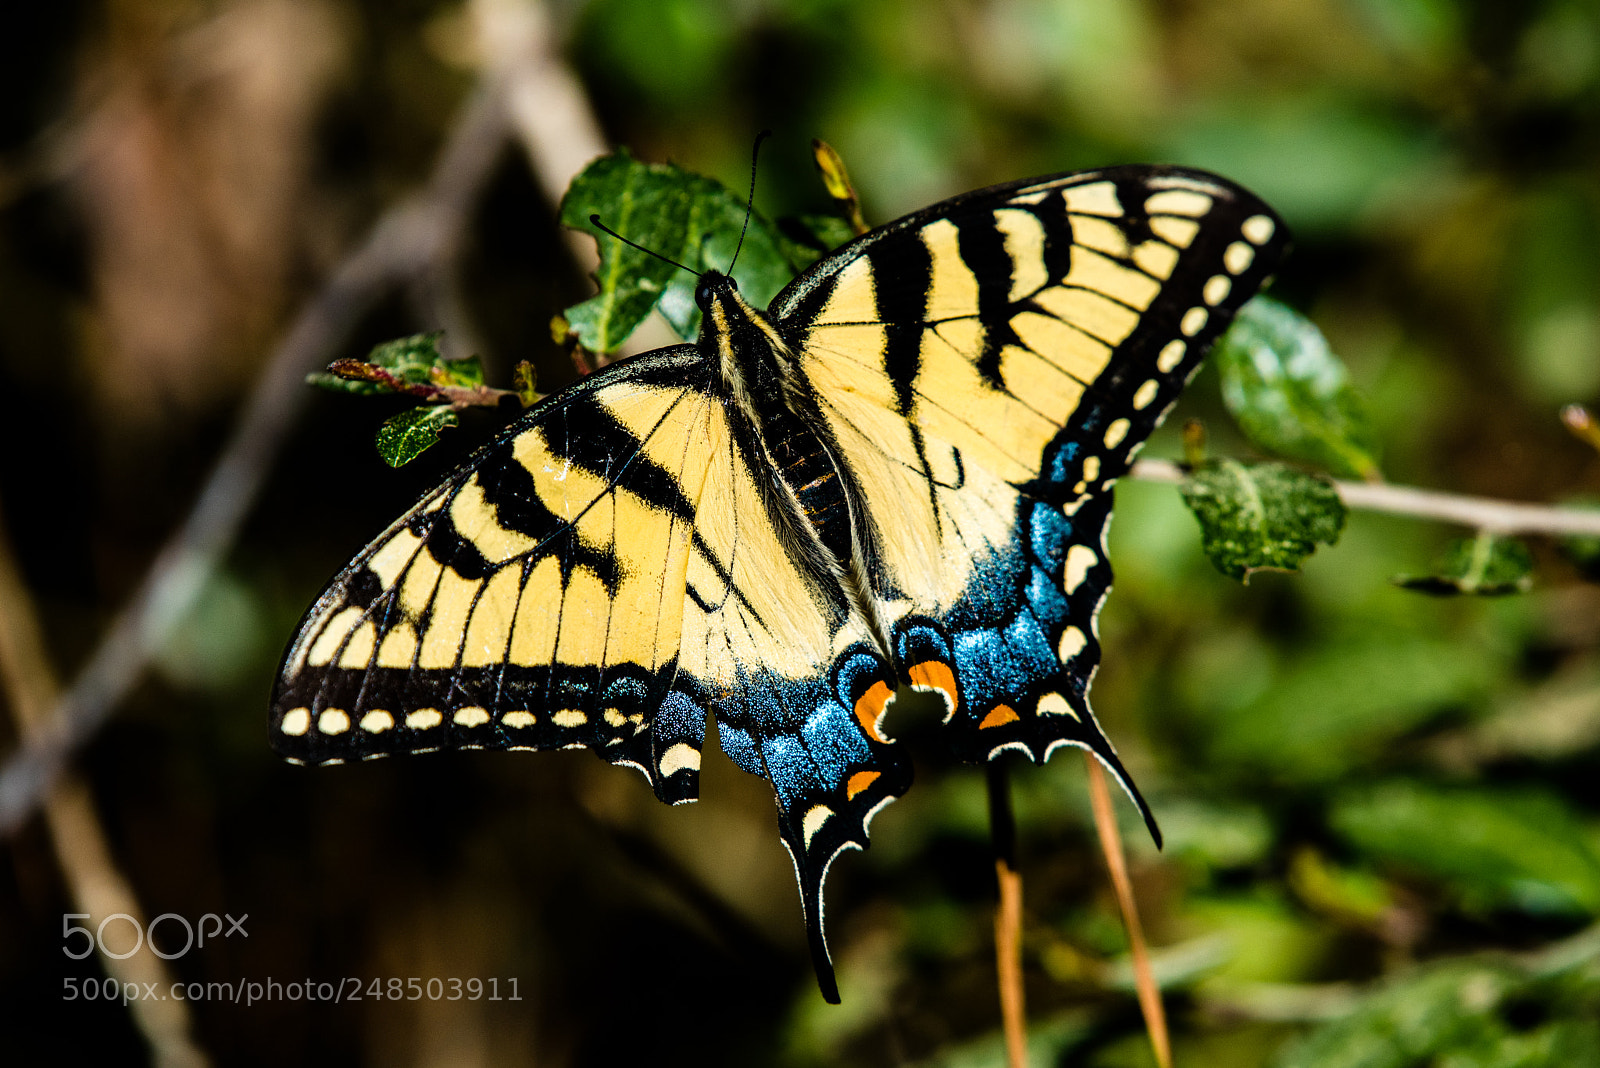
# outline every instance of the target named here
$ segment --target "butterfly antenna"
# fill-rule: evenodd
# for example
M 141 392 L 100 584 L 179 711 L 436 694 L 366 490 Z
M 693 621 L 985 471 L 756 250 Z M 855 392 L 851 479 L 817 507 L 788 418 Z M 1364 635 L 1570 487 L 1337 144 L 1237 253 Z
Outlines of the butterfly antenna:
M 606 233 L 629 246 L 681 269 L 700 277 L 701 272 L 696 271 L 651 249 L 645 247 L 623 236 L 602 223 L 598 214 L 591 214 L 589 218 L 592 224 Z
M 752 153 L 752 171 L 749 195 L 747 199 L 747 208 L 738 244 L 733 258 L 729 265 L 726 273 L 731 275 L 741 250 L 753 209 L 753 203 L 757 174 L 757 162 L 762 141 L 771 135 L 771 130 L 763 130 L 757 136 Z

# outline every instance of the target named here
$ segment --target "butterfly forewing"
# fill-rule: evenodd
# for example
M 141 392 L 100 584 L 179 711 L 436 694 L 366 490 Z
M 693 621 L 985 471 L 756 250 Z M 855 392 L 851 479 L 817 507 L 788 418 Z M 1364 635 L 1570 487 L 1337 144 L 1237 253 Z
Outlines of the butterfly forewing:
M 550 399 L 500 436 L 397 522 L 340 574 L 309 614 L 286 654 L 274 699 L 273 742 L 289 758 L 312 764 L 450 747 L 530 748 L 591 747 L 616 762 L 637 765 L 663 792 L 679 794 L 693 785 L 673 773 L 697 767 L 703 720 L 664 727 L 654 724 L 676 669 L 686 577 L 695 548 L 697 501 L 708 474 L 723 452 L 713 431 L 719 414 L 696 350 L 684 346 L 623 366 Z

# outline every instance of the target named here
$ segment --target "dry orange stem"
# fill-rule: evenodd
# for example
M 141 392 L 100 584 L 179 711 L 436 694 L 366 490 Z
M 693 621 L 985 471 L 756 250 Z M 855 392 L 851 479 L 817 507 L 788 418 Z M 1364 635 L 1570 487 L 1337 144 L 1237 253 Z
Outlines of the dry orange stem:
M 1170 1042 L 1163 1004 L 1154 977 L 1126 865 L 1122 844 L 1113 809 L 1111 796 L 1103 768 L 1093 755 L 1085 752 L 1089 789 L 1096 825 L 1127 930 L 1139 1001 L 1157 1064 L 1161 1068 L 1171 1068 L 1172 1062 Z
M 995 919 L 995 938 L 1000 995 L 1008 1068 L 1026 1068 L 1026 1032 L 1024 991 L 1021 963 L 1022 877 L 1002 859 L 996 859 L 999 899 Z

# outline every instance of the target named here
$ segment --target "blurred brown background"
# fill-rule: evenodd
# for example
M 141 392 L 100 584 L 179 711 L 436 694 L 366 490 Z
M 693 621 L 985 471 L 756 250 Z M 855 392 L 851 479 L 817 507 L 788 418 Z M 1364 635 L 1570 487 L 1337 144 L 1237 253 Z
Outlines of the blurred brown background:
M 328 359 L 427 328 L 484 357 L 495 384 L 529 358 L 550 390 L 574 376 L 548 321 L 592 291 L 544 193 L 587 135 L 743 185 L 753 135 L 770 126 L 756 202 L 769 216 L 824 208 L 808 139 L 840 148 L 875 223 L 990 181 L 1117 162 L 1176 162 L 1218 169 L 1268 198 L 1296 230 L 1297 252 L 1275 291 L 1317 320 L 1373 405 L 1392 481 L 1547 502 L 1600 493 L 1600 456 L 1560 428 L 1559 406 L 1600 400 L 1600 6 L 1586 0 L 1060 0 L 603 0 L 535 5 L 516 0 L 105 0 L 29 5 L 11 13 L 0 90 L 0 497 L 10 549 L 54 668 L 69 681 L 186 514 L 265 364 L 295 318 L 384 213 L 423 186 L 479 87 L 520 70 L 570 71 L 595 124 L 548 87 L 520 98 L 457 232 L 360 315 Z M 330 573 L 511 413 L 472 412 L 417 464 L 392 472 L 376 458 L 371 433 L 400 404 L 310 392 L 241 532 L 132 695 L 75 762 L 112 856 L 148 916 L 248 915 L 246 930 L 167 964 L 185 982 L 497 979 L 500 998 L 188 1004 L 193 1046 L 219 1063 L 681 1064 L 999 1064 L 990 925 L 993 892 L 981 774 L 926 759 L 914 790 L 874 823 L 874 848 L 834 866 L 828 922 L 846 1003 L 823 1006 L 811 980 L 796 894 L 765 786 L 711 753 L 698 806 L 665 809 L 635 777 L 582 753 L 438 755 L 317 771 L 281 765 L 265 743 L 265 703 L 281 646 Z M 1373 997 L 1503 953 L 1538 954 L 1588 930 L 1600 910 L 1600 595 L 1557 544 L 1534 541 L 1541 579 L 1533 594 L 1497 602 L 1428 600 L 1390 587 L 1461 531 L 1363 515 L 1299 577 L 1264 576 L 1242 589 L 1211 570 L 1172 488 L 1130 482 L 1120 490 L 1097 708 L 1169 833 L 1161 855 L 1124 825 L 1185 1064 L 1340 1064 L 1331 1026 L 1389 1035 Z M 1026 893 L 1028 990 L 1042 1064 L 1143 1065 L 1150 1054 L 1118 962 L 1124 947 L 1074 758 L 1016 774 Z M 126 1006 L 63 998 L 64 981 L 101 977 L 103 961 L 63 955 L 62 914 L 77 911 L 44 822 L 34 818 L 0 850 L 0 1026 L 8 1063 L 140 1061 L 151 1051 Z M 1574 1063 L 1599 1046 L 1594 948 L 1546 973 L 1516 956 L 1490 996 L 1417 1039 L 1425 1053 L 1480 1064 Z M 1243 450 L 1204 372 L 1178 414 L 1206 419 L 1217 451 Z M 1146 455 L 1179 455 L 1169 426 Z

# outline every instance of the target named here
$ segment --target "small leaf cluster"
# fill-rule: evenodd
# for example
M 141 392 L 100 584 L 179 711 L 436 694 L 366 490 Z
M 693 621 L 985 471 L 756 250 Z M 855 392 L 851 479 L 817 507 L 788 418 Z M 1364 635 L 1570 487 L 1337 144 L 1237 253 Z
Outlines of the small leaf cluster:
M 1380 482 L 1378 435 L 1368 408 L 1320 330 L 1299 312 L 1269 297 L 1259 296 L 1246 305 L 1214 350 L 1224 403 L 1243 435 L 1260 451 L 1339 476 Z M 1199 520 L 1204 550 L 1218 570 L 1243 582 L 1260 570 L 1293 570 L 1319 544 L 1335 544 L 1343 528 L 1346 514 L 1335 489 L 1325 478 L 1275 463 L 1249 464 L 1229 459 L 1195 462 L 1182 488 L 1184 499 Z M 1398 577 L 1399 587 L 1437 595 L 1496 595 L 1526 591 L 1532 584 L 1533 559 L 1526 546 L 1513 539 L 1483 533 L 1452 544 L 1430 575 Z
M 437 442 L 441 430 L 458 424 L 457 411 L 467 406 L 497 404 L 504 396 L 515 395 L 525 408 L 536 399 L 531 367 L 525 360 L 517 367 L 514 391 L 486 387 L 482 362 L 476 355 L 455 359 L 446 358 L 440 348 L 441 332 L 431 332 L 389 341 L 372 348 L 366 360 L 342 359 L 334 361 L 325 372 L 308 375 L 309 383 L 328 390 L 366 395 L 403 394 L 419 398 L 426 404 L 391 416 L 380 427 L 374 440 L 379 454 L 391 467 L 404 466 Z
M 1190 472 L 1179 488 L 1184 500 L 1201 524 L 1203 549 L 1220 572 L 1245 582 L 1256 571 L 1270 570 L 1291 571 L 1320 544 L 1336 543 L 1347 513 L 1336 491 L 1328 482 L 1277 463 L 1248 464 L 1227 458 L 1201 463 Z

